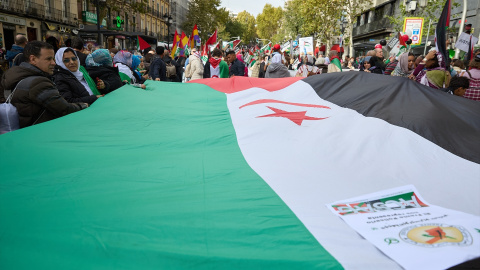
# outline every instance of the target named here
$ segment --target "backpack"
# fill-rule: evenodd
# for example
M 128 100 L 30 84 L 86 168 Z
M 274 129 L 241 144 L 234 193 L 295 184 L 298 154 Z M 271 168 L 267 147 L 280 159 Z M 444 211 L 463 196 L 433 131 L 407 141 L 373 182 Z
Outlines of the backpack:
M 175 65 L 172 64 L 171 61 L 167 63 L 166 64 L 166 77 L 172 79 L 176 77 L 176 69 Z
M 19 123 L 19 116 L 16 108 L 12 103 L 11 105 L 11 100 L 18 86 L 23 80 L 21 80 L 17 85 L 15 88 L 7 98 L 5 103 L 0 104 L 0 134 L 4 134 L 18 129 L 20 128 Z

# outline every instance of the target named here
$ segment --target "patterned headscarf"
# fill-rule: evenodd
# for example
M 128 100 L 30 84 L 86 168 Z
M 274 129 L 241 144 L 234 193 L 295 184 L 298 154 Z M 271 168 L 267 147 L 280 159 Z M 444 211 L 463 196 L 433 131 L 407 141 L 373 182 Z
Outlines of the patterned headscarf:
M 110 67 L 113 66 L 113 61 L 108 50 L 106 49 L 98 49 L 88 55 L 85 62 L 87 67 L 96 66 Z
M 114 64 L 122 63 L 123 64 L 129 66 L 127 67 L 132 67 L 132 55 L 130 52 L 121 50 L 123 51 L 121 51 L 117 52 L 113 59 Z

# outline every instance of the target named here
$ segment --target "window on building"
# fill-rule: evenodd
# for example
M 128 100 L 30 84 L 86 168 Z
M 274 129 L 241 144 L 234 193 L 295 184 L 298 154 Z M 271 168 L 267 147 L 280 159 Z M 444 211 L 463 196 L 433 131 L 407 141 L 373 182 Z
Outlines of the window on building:
M 46 0 L 44 1 L 45 7 L 45 11 L 47 15 L 50 15 L 51 11 L 51 0 Z
M 68 0 L 62 0 L 62 9 L 63 17 L 67 18 L 68 17 L 69 5 Z
M 128 21 L 128 15 L 129 14 L 125 13 L 124 24 L 125 31 L 128 31 L 128 24 L 129 26 Z
M 132 18 L 132 24 L 135 29 L 136 26 L 136 18 L 134 15 Z M 136 30 L 132 29 L 133 32 L 136 32 L 134 31 Z
M 144 26 L 144 19 L 141 19 L 141 29 L 143 32 Z
M 164 13 L 164 8 L 162 4 L 161 9 L 162 15 L 161 13 L 162 17 Z
M 86 0 L 82 0 L 82 11 L 88 11 L 87 6 L 87 1 Z
M 364 25 L 365 23 L 365 16 L 366 14 L 365 13 L 361 15 L 360 18 L 360 26 Z

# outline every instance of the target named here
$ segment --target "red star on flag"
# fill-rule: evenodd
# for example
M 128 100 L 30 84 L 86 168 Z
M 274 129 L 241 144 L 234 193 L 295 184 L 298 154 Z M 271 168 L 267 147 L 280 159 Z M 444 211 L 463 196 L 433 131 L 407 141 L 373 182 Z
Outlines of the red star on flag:
M 267 106 L 270 109 L 276 113 L 260 116 L 257 117 L 283 117 L 288 119 L 300 126 L 304 120 L 322 120 L 328 118 L 318 118 L 314 117 L 306 116 L 307 111 L 291 112 L 290 112 Z

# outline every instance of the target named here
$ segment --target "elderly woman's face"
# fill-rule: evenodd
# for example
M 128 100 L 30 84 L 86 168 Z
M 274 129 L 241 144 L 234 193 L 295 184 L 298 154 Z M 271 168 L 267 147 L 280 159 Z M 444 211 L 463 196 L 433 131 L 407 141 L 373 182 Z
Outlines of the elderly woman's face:
M 62 60 L 65 65 L 71 72 L 75 72 L 77 71 L 79 66 L 78 61 L 78 59 L 75 54 L 69 51 L 64 53 Z

